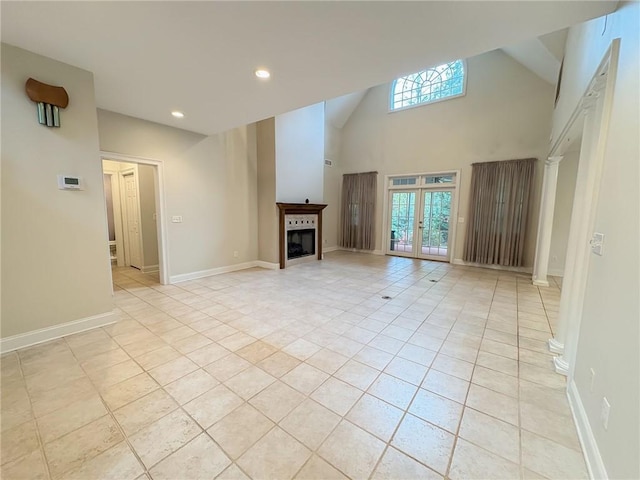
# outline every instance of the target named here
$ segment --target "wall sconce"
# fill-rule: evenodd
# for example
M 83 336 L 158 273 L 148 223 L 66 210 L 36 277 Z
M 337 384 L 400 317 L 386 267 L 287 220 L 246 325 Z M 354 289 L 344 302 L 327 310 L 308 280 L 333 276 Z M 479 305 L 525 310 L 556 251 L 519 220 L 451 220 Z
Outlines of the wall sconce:
M 40 82 L 30 77 L 26 83 L 26 93 L 31 100 L 37 103 L 37 110 L 38 120 L 40 124 L 50 127 L 60 127 L 60 119 L 59 108 L 66 108 L 69 102 L 69 98 L 66 90 L 62 87 L 57 87 Z

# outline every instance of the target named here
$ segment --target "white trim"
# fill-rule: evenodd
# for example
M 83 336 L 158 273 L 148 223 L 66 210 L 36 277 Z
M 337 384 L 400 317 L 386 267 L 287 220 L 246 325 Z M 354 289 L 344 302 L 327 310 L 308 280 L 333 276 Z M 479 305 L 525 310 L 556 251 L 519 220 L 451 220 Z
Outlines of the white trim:
M 336 250 L 345 251 L 356 253 L 363 253 L 382 256 L 385 253 L 381 250 L 367 250 L 351 248 L 341 247 L 336 247 Z
M 515 267 L 499 265 L 487 264 L 482 264 L 470 262 L 467 262 L 459 258 L 458 259 L 454 259 L 451 263 L 455 265 L 466 266 L 481 268 L 485 268 L 489 269 L 507 271 L 519 273 L 532 273 L 532 267 Z
M 569 365 L 561 356 L 557 356 L 553 358 L 553 360 L 554 368 L 555 372 L 562 375 L 567 376 L 569 372 Z
M 594 74 L 584 94 L 555 144 L 550 156 L 562 155 L 571 142 L 571 138 L 564 138 L 579 128 L 583 130 L 573 206 L 571 218 L 564 279 L 559 308 L 556 336 L 565 346 L 562 359 L 567 366 L 569 380 L 573 379 L 576 362 L 585 294 L 588 280 L 591 251 L 588 241 L 594 228 L 597 210 L 597 205 L 605 159 L 605 152 L 615 87 L 620 46 L 620 38 L 615 38 L 611 43 Z
M 140 270 L 144 273 L 155 273 L 159 271 L 159 265 L 155 264 L 157 265 L 143 266 Z
M 4 353 L 42 343 L 73 334 L 115 323 L 118 319 L 118 315 L 115 311 L 111 311 L 77 320 L 64 323 L 0 339 L 0 353 Z
M 550 352 L 559 354 L 561 355 L 564 351 L 564 345 L 554 338 L 552 338 L 548 340 L 548 347 Z
M 410 109 L 423 106 L 441 102 L 457 98 L 466 96 L 468 72 L 466 59 L 462 58 L 441 64 L 425 68 L 417 72 L 413 72 L 396 78 L 389 83 L 388 105 L 387 103 L 388 113 L 393 113 Z M 393 108 L 394 87 L 398 79 L 406 76 L 435 68 L 447 64 L 456 62 L 457 61 L 462 62 L 464 71 L 463 78 L 463 89 L 462 93 L 445 97 L 435 100 L 415 104 L 397 108 Z
M 457 236 L 459 203 L 461 179 L 461 169 L 444 170 L 444 171 L 402 174 L 393 174 L 385 175 L 384 200 L 383 206 L 382 229 L 381 235 L 383 248 L 381 254 L 426 260 L 442 261 L 443 259 L 428 258 L 424 256 L 415 256 L 411 253 L 401 254 L 404 253 L 390 250 L 390 231 L 389 226 L 390 192 L 401 190 L 413 191 L 417 191 L 418 197 L 417 201 L 422 202 L 422 191 L 434 189 L 434 188 L 453 191 L 449 226 L 450 230 L 447 255 L 445 259 L 446 262 L 453 263 Z M 450 183 L 431 185 L 421 184 L 401 186 L 403 188 L 393 187 L 389 186 L 392 178 L 435 176 L 439 175 L 453 175 L 456 181 Z M 416 213 L 416 222 L 417 218 L 418 213 Z
M 280 267 L 279 263 L 274 263 L 263 261 L 258 261 L 260 260 L 253 262 L 256 264 L 253 266 L 260 268 L 271 270 L 278 270 L 281 268 Z
M 105 151 L 100 151 L 101 160 L 110 160 L 122 162 L 151 165 L 156 167 L 157 178 L 156 191 L 156 196 L 158 239 L 159 263 L 159 279 L 161 284 L 170 284 L 170 279 L 169 274 L 170 270 L 169 253 L 169 248 L 166 217 L 167 210 L 166 205 L 165 182 L 164 164 L 162 160 L 134 156 Z
M 332 252 L 340 249 L 340 247 L 336 246 L 333 246 L 329 247 L 323 247 L 322 252 L 325 253 Z
M 609 479 L 608 475 L 603 461 L 587 415 L 583 404 L 581 400 L 577 386 L 573 380 L 570 380 L 567 390 L 567 396 L 578 435 L 579 440 L 583 451 L 587 468 L 591 479 Z
M 202 278 L 210 276 L 233 272 L 251 268 L 257 266 L 257 261 L 252 261 L 231 265 L 205 270 L 170 276 L 170 283 L 172 284 L 180 282 Z
M 554 269 L 552 269 L 548 270 L 547 275 L 553 277 L 563 277 L 564 275 L 564 269 L 558 268 Z
M 562 156 L 547 157 L 549 158 L 545 162 L 542 187 L 540 194 L 540 205 L 537 226 L 536 245 L 533 272 L 533 285 L 548 286 L 547 278 L 551 245 L 557 186 L 558 178 L 559 166 Z

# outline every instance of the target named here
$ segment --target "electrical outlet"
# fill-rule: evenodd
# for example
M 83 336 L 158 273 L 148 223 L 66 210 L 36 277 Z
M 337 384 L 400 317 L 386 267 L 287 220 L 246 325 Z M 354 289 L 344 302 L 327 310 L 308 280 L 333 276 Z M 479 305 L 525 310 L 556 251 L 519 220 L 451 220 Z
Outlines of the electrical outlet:
M 237 258 L 239 256 L 239 252 L 238 251 L 234 251 L 233 254 L 234 258 Z
M 594 390 L 595 376 L 596 374 L 594 369 L 592 367 L 590 370 L 590 392 L 593 392 Z
M 603 397 L 601 413 L 601 418 L 603 426 L 605 430 L 608 430 L 608 424 L 610 412 L 611 407 L 606 397 Z

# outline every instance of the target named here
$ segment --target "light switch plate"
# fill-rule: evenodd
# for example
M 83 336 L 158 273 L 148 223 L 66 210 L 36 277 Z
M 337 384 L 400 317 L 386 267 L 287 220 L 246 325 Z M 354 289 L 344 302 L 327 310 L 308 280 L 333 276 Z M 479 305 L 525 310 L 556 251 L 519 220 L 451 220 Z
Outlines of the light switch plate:
M 601 256 L 603 255 L 604 234 L 595 232 L 592 237 L 591 242 L 590 240 L 591 249 L 593 253 Z
M 172 216 L 172 223 L 182 223 L 183 219 L 182 216 Z

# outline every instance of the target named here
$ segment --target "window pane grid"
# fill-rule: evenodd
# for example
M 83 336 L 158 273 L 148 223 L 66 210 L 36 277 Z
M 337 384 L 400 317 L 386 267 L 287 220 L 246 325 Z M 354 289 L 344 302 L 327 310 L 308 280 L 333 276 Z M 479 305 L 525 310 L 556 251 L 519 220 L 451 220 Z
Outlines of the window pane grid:
M 393 93 L 391 109 L 393 110 L 436 101 L 445 98 L 459 95 L 464 93 L 464 66 L 462 60 L 461 59 L 397 79 L 392 86 Z

